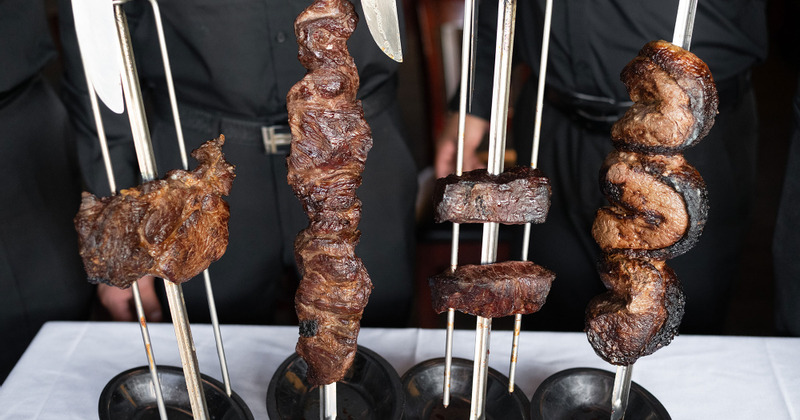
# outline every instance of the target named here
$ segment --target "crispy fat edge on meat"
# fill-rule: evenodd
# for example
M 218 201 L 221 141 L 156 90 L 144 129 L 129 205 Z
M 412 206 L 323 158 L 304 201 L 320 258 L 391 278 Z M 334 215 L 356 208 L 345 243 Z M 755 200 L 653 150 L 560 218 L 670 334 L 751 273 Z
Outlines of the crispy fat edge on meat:
M 585 330 L 590 343 L 597 354 L 611 364 L 623 366 L 635 363 L 638 358 L 649 355 L 669 344 L 678 333 L 678 329 L 684 313 L 685 299 L 681 285 L 673 270 L 662 261 L 653 261 L 643 258 L 631 258 L 621 255 L 611 255 L 604 258 L 598 266 L 601 278 L 609 291 L 593 298 L 587 306 Z

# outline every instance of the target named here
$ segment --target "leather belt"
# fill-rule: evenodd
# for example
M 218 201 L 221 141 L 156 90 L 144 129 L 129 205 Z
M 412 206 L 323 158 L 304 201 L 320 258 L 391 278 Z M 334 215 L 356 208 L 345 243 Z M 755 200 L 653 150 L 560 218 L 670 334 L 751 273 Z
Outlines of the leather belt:
M 278 154 L 279 150 L 282 152 L 284 151 L 288 151 L 290 147 L 292 138 L 290 128 L 288 125 L 273 125 L 271 126 L 262 126 L 261 129 L 262 138 L 264 149 L 267 154 Z
M 612 126 L 627 110 L 634 103 L 630 101 L 617 101 L 611 98 L 601 97 L 580 93 L 563 91 L 548 84 L 545 90 L 545 97 L 552 106 L 561 111 L 577 124 L 589 131 L 608 134 Z
M 223 133 L 226 137 L 226 143 L 260 146 L 265 154 L 288 154 L 291 142 L 291 133 L 284 116 L 270 120 L 266 119 L 262 120 L 235 118 L 218 113 L 197 108 L 181 103 L 178 107 L 182 125 L 186 128 L 190 128 L 205 132 L 212 137 Z M 162 103 L 161 106 L 169 106 Z

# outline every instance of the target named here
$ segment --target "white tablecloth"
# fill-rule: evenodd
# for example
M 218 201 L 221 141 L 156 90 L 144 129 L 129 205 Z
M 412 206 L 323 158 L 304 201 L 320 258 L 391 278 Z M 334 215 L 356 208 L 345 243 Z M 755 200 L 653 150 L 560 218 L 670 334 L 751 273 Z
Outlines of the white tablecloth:
M 632 379 L 655 395 L 675 419 L 800 419 L 800 339 L 787 338 L 693 336 L 678 336 L 671 345 L 637 361 Z M 134 323 L 86 323 L 52 322 L 44 326 L 0 390 L 0 419 L 96 419 L 99 394 L 108 381 L 122 371 L 146 364 L 139 327 Z M 257 419 L 266 419 L 266 391 L 274 371 L 293 351 L 297 335 L 297 327 L 224 326 L 222 330 L 233 389 L 242 397 Z M 584 335 L 579 333 L 523 332 L 516 382 L 529 398 L 544 379 L 555 372 L 574 367 L 593 367 L 615 370 L 594 354 Z M 387 359 L 401 375 L 418 362 L 443 356 L 444 331 L 411 329 L 363 329 L 358 342 Z M 212 331 L 209 325 L 192 325 L 201 372 L 221 380 Z M 181 366 L 171 324 L 149 324 L 156 360 L 159 364 Z M 490 366 L 507 374 L 511 338 L 510 331 L 492 331 Z M 454 356 L 472 359 L 474 331 L 455 331 Z

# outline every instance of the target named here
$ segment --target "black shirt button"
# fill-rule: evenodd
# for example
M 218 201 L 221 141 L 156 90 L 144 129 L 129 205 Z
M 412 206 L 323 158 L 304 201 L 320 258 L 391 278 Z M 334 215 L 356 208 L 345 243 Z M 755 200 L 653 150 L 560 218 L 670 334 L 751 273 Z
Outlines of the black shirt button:
M 282 43 L 286 41 L 286 36 L 284 32 L 282 31 L 281 31 L 277 33 L 275 38 L 278 43 Z

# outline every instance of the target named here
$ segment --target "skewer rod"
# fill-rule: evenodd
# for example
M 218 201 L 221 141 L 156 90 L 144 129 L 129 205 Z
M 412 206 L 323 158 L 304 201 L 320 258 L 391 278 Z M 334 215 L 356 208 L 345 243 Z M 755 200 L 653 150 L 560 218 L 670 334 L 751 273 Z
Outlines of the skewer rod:
M 485 419 L 485 406 L 487 383 L 489 349 L 490 347 L 489 342 L 491 327 L 491 318 L 486 318 L 478 316 L 476 324 L 476 340 L 474 354 L 473 376 L 471 400 L 469 420 Z
M 151 142 L 144 109 L 126 16 L 120 4 L 114 3 L 114 12 L 122 54 L 123 68 L 122 82 L 123 92 L 127 105 L 133 139 L 141 174 L 144 181 L 150 181 L 156 178 L 157 172 L 155 158 Z M 165 279 L 165 287 L 172 318 L 193 415 L 195 419 L 206 420 L 208 416 L 208 411 L 203 390 L 197 359 L 189 325 L 181 286 Z
M 232 390 L 223 342 L 213 293 L 209 271 L 206 269 L 203 273 L 209 310 L 215 341 L 221 372 L 226 393 L 228 396 L 232 396 Z
M 138 286 L 138 281 L 134 281 L 131 286 L 135 308 L 139 321 L 142 338 L 148 362 L 148 368 L 150 373 L 159 416 L 163 420 L 167 420 L 167 414 L 153 350 L 144 310 L 142 299 Z M 113 195 L 116 190 L 116 186 L 115 179 L 108 149 L 108 145 L 101 114 L 94 87 L 87 73 L 86 78 L 87 88 L 102 154 L 110 191 Z
M 537 99 L 535 113 L 535 119 L 531 157 L 531 167 L 536 168 L 538 164 L 538 155 L 539 149 L 542 119 L 543 103 L 549 48 L 549 41 L 552 18 L 552 0 L 547 0 L 546 3 L 542 46 L 537 93 Z M 515 318 L 511 357 L 509 369 L 509 384 L 508 389 L 509 393 L 513 393 L 515 386 L 515 373 L 519 347 L 519 337 L 521 330 L 521 314 L 516 314 Z M 522 248 L 522 260 L 527 261 L 528 259 L 531 224 L 526 222 L 524 229 Z
M 450 397 L 452 362 L 452 353 L 454 324 L 454 308 L 448 308 L 447 316 L 446 337 L 445 362 L 443 388 L 443 405 L 446 409 L 449 405 Z
M 547 0 L 546 5 L 544 23 L 542 47 L 542 51 L 540 59 L 539 76 L 537 90 L 537 99 L 535 113 L 535 121 L 533 137 L 531 160 L 531 167 L 536 168 L 538 164 L 538 157 L 541 129 L 544 93 L 546 81 L 546 76 L 549 52 L 549 42 L 552 17 L 552 0 Z
M 153 9 L 160 49 L 165 75 L 169 98 L 183 170 L 188 170 L 188 161 L 185 144 L 179 113 L 170 64 L 159 6 L 155 0 L 149 0 Z M 203 273 L 205 287 L 209 311 L 224 387 L 227 395 L 231 397 L 232 393 L 230 380 L 216 307 L 209 271 L 206 269 Z
M 464 6 L 464 20 L 462 34 L 462 48 L 460 78 L 460 96 L 458 122 L 456 168 L 456 175 L 461 177 L 463 170 L 463 164 L 466 122 L 466 115 L 471 98 L 473 79 L 470 71 L 473 67 L 475 56 L 472 42 L 475 38 L 475 6 L 476 0 L 467 0 Z M 454 308 L 448 308 L 446 332 L 445 365 L 443 385 L 443 404 L 445 408 L 449 406 L 450 396 L 452 358 L 452 347 L 454 324 Z M 458 265 L 458 250 L 460 231 L 459 223 L 453 223 L 451 251 L 451 271 L 455 271 Z
M 110 193 L 114 194 L 116 190 L 116 184 L 109 152 L 107 139 L 102 121 L 102 118 L 94 87 L 87 73 L 86 78 L 87 88 L 94 119 L 102 156 L 109 186 Z
M 697 0 L 680 0 L 679 2 L 674 30 L 672 43 L 686 50 L 690 49 L 697 4 Z
M 489 159 L 487 171 L 495 176 L 503 171 L 505 143 L 506 139 L 509 93 L 510 89 L 511 63 L 515 30 L 514 25 L 516 13 L 516 0 L 502 0 L 498 6 L 498 30 L 496 44 L 493 85 L 493 90 L 489 138 Z
M 138 285 L 138 281 L 134 281 L 131 286 L 133 293 L 134 302 L 136 311 L 139 321 L 142 338 L 148 360 L 148 367 L 150 372 L 153 388 L 156 398 L 156 402 L 160 418 L 164 420 L 168 419 L 162 391 L 159 376 L 158 378 L 157 366 L 153 352 L 149 331 L 146 320 L 142 301 Z
M 506 136 L 509 94 L 516 11 L 516 0 L 504 0 L 498 3 L 498 20 L 493 85 L 492 107 L 489 137 L 489 159 L 487 171 L 491 174 L 497 175 L 503 171 Z M 485 405 L 488 368 L 489 336 L 491 329 L 491 318 L 477 317 L 476 326 L 475 351 L 470 420 L 485 419 Z M 483 229 L 481 256 L 481 263 L 486 264 L 495 262 L 499 235 L 499 223 L 485 223 Z
M 324 385 L 318 389 L 320 389 L 320 418 L 324 420 L 336 420 L 337 416 L 337 400 L 336 383 Z
M 521 328 L 522 314 L 515 314 L 514 329 L 512 339 L 512 346 L 509 367 L 509 375 L 508 392 L 513 393 L 515 389 L 515 375 L 519 349 L 519 339 L 521 332 Z
M 473 76 L 471 70 L 474 66 L 474 58 L 473 41 L 475 38 L 475 0 L 469 0 L 465 2 L 463 23 L 460 77 L 459 115 L 458 126 L 458 144 L 456 164 L 456 175 L 461 176 L 463 169 L 464 138 L 466 121 L 466 115 L 468 111 L 468 105 L 471 105 L 472 83 Z
M 145 114 L 141 91 L 138 80 L 138 74 L 136 68 L 126 16 L 121 5 L 115 3 L 114 8 L 116 25 L 121 46 L 123 66 L 122 82 L 123 92 L 127 108 L 135 148 L 140 171 L 144 180 L 149 181 L 155 179 L 157 174 L 156 164 Z
M 180 126 L 180 121 L 171 69 L 170 62 L 167 50 L 160 10 L 159 6 L 155 0 L 149 0 L 154 12 L 154 17 L 165 74 L 166 81 L 173 119 L 176 129 L 176 133 L 183 167 L 186 171 L 188 168 L 188 162 L 184 139 L 182 130 Z
M 628 403 L 631 384 L 631 378 L 633 365 L 628 365 L 626 366 L 618 366 L 615 377 L 611 400 L 612 406 L 611 420 L 623 420 Z
M 186 321 L 188 319 L 184 300 L 181 285 L 165 279 L 164 282 L 175 333 L 192 411 L 194 419 L 205 420 L 209 418 L 208 411 L 202 385 L 194 343 L 189 325 Z

